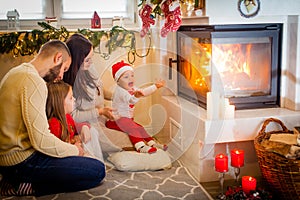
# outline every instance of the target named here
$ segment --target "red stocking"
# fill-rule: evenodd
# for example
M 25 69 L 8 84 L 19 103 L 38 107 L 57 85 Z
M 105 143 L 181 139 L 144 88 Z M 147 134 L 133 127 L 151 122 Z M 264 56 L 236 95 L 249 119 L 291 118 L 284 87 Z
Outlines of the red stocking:
M 152 7 L 148 4 L 147 4 L 142 8 L 141 8 L 139 12 L 139 16 L 141 17 L 142 23 L 142 29 L 140 33 L 140 36 L 143 37 L 147 34 L 150 28 L 150 25 L 154 25 L 155 22 L 154 19 L 151 18 Z
M 165 0 L 161 5 L 161 9 L 164 14 L 164 16 L 167 16 L 169 13 L 170 12 L 169 7 L 173 0 Z
M 165 18 L 165 22 L 163 26 L 161 31 L 161 35 L 162 37 L 166 37 L 169 32 L 172 31 L 172 32 L 177 31 L 181 24 L 182 23 L 180 5 L 178 1 L 171 2 L 173 1 L 171 0 L 166 0 L 162 5 L 161 7 L 164 12 Z

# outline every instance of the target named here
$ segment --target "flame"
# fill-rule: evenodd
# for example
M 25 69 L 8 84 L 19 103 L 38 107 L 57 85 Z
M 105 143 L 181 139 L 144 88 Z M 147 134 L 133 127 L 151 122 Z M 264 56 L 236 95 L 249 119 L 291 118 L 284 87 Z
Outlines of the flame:
M 213 48 L 213 52 L 212 50 L 213 57 L 212 61 L 218 69 L 218 72 L 222 73 L 226 72 L 235 73 L 240 73 L 244 72 L 250 76 L 250 68 L 247 62 L 250 58 L 252 44 L 248 44 L 246 47 L 246 51 L 242 49 L 242 45 L 240 44 L 222 44 L 220 45 L 214 45 Z
M 221 79 L 225 93 L 228 92 L 227 97 L 230 97 L 231 93 L 240 91 L 240 95 L 244 95 L 245 91 L 250 91 L 247 95 L 252 95 L 252 93 L 257 93 L 261 94 L 269 92 L 270 88 L 270 80 L 269 76 L 271 69 L 271 54 L 268 49 L 270 50 L 269 43 L 232 43 L 212 44 L 199 41 L 195 39 L 193 40 L 195 41 L 185 46 L 182 52 L 185 52 L 183 64 L 183 73 L 193 89 L 201 94 L 206 94 L 206 92 L 211 91 L 210 81 L 214 81 L 212 74 L 212 66 L 215 67 Z M 260 66 L 259 69 L 255 67 Z

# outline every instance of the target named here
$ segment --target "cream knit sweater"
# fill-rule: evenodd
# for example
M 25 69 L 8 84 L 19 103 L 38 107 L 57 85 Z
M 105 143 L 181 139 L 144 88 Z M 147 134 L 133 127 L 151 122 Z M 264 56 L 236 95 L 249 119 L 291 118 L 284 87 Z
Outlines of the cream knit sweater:
M 47 95 L 47 88 L 45 82 L 39 75 L 34 66 L 28 63 L 24 63 L 19 66 L 12 69 L 5 75 L 0 84 L 0 166 L 8 166 L 15 165 L 23 161 L 36 151 L 38 151 L 53 157 L 62 157 L 78 155 L 79 153 L 77 147 L 62 141 L 49 132 L 48 123 L 45 110 Z

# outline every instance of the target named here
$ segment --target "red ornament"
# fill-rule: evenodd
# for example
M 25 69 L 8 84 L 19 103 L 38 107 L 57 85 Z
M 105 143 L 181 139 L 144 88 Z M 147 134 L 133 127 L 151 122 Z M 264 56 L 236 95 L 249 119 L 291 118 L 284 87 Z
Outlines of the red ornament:
M 99 16 L 96 11 L 94 11 L 93 18 L 91 20 L 91 28 L 101 28 L 101 20 Z

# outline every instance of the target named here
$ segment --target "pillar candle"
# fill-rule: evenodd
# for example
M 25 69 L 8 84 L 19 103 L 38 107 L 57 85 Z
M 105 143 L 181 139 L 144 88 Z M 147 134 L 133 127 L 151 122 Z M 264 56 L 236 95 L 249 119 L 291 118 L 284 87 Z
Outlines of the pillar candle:
M 250 176 L 243 176 L 242 179 L 242 187 L 243 191 L 247 194 L 249 194 L 251 190 L 256 190 L 256 179 Z
M 238 168 L 244 166 L 244 151 L 242 150 L 234 149 L 232 150 L 231 151 L 231 166 Z
M 219 172 L 223 173 L 228 171 L 228 157 L 226 155 L 222 154 L 218 154 L 215 158 L 215 169 L 218 173 Z
M 234 119 L 235 113 L 235 106 L 233 105 L 227 105 L 225 108 L 224 115 L 224 119 Z
M 207 119 L 211 120 L 212 119 L 218 119 L 219 117 L 219 106 L 220 98 L 220 94 L 216 92 L 207 92 Z
M 235 113 L 235 107 L 234 105 L 230 105 L 229 99 L 228 98 L 224 98 L 224 96 L 222 96 L 220 102 L 220 118 L 223 119 L 234 119 Z

